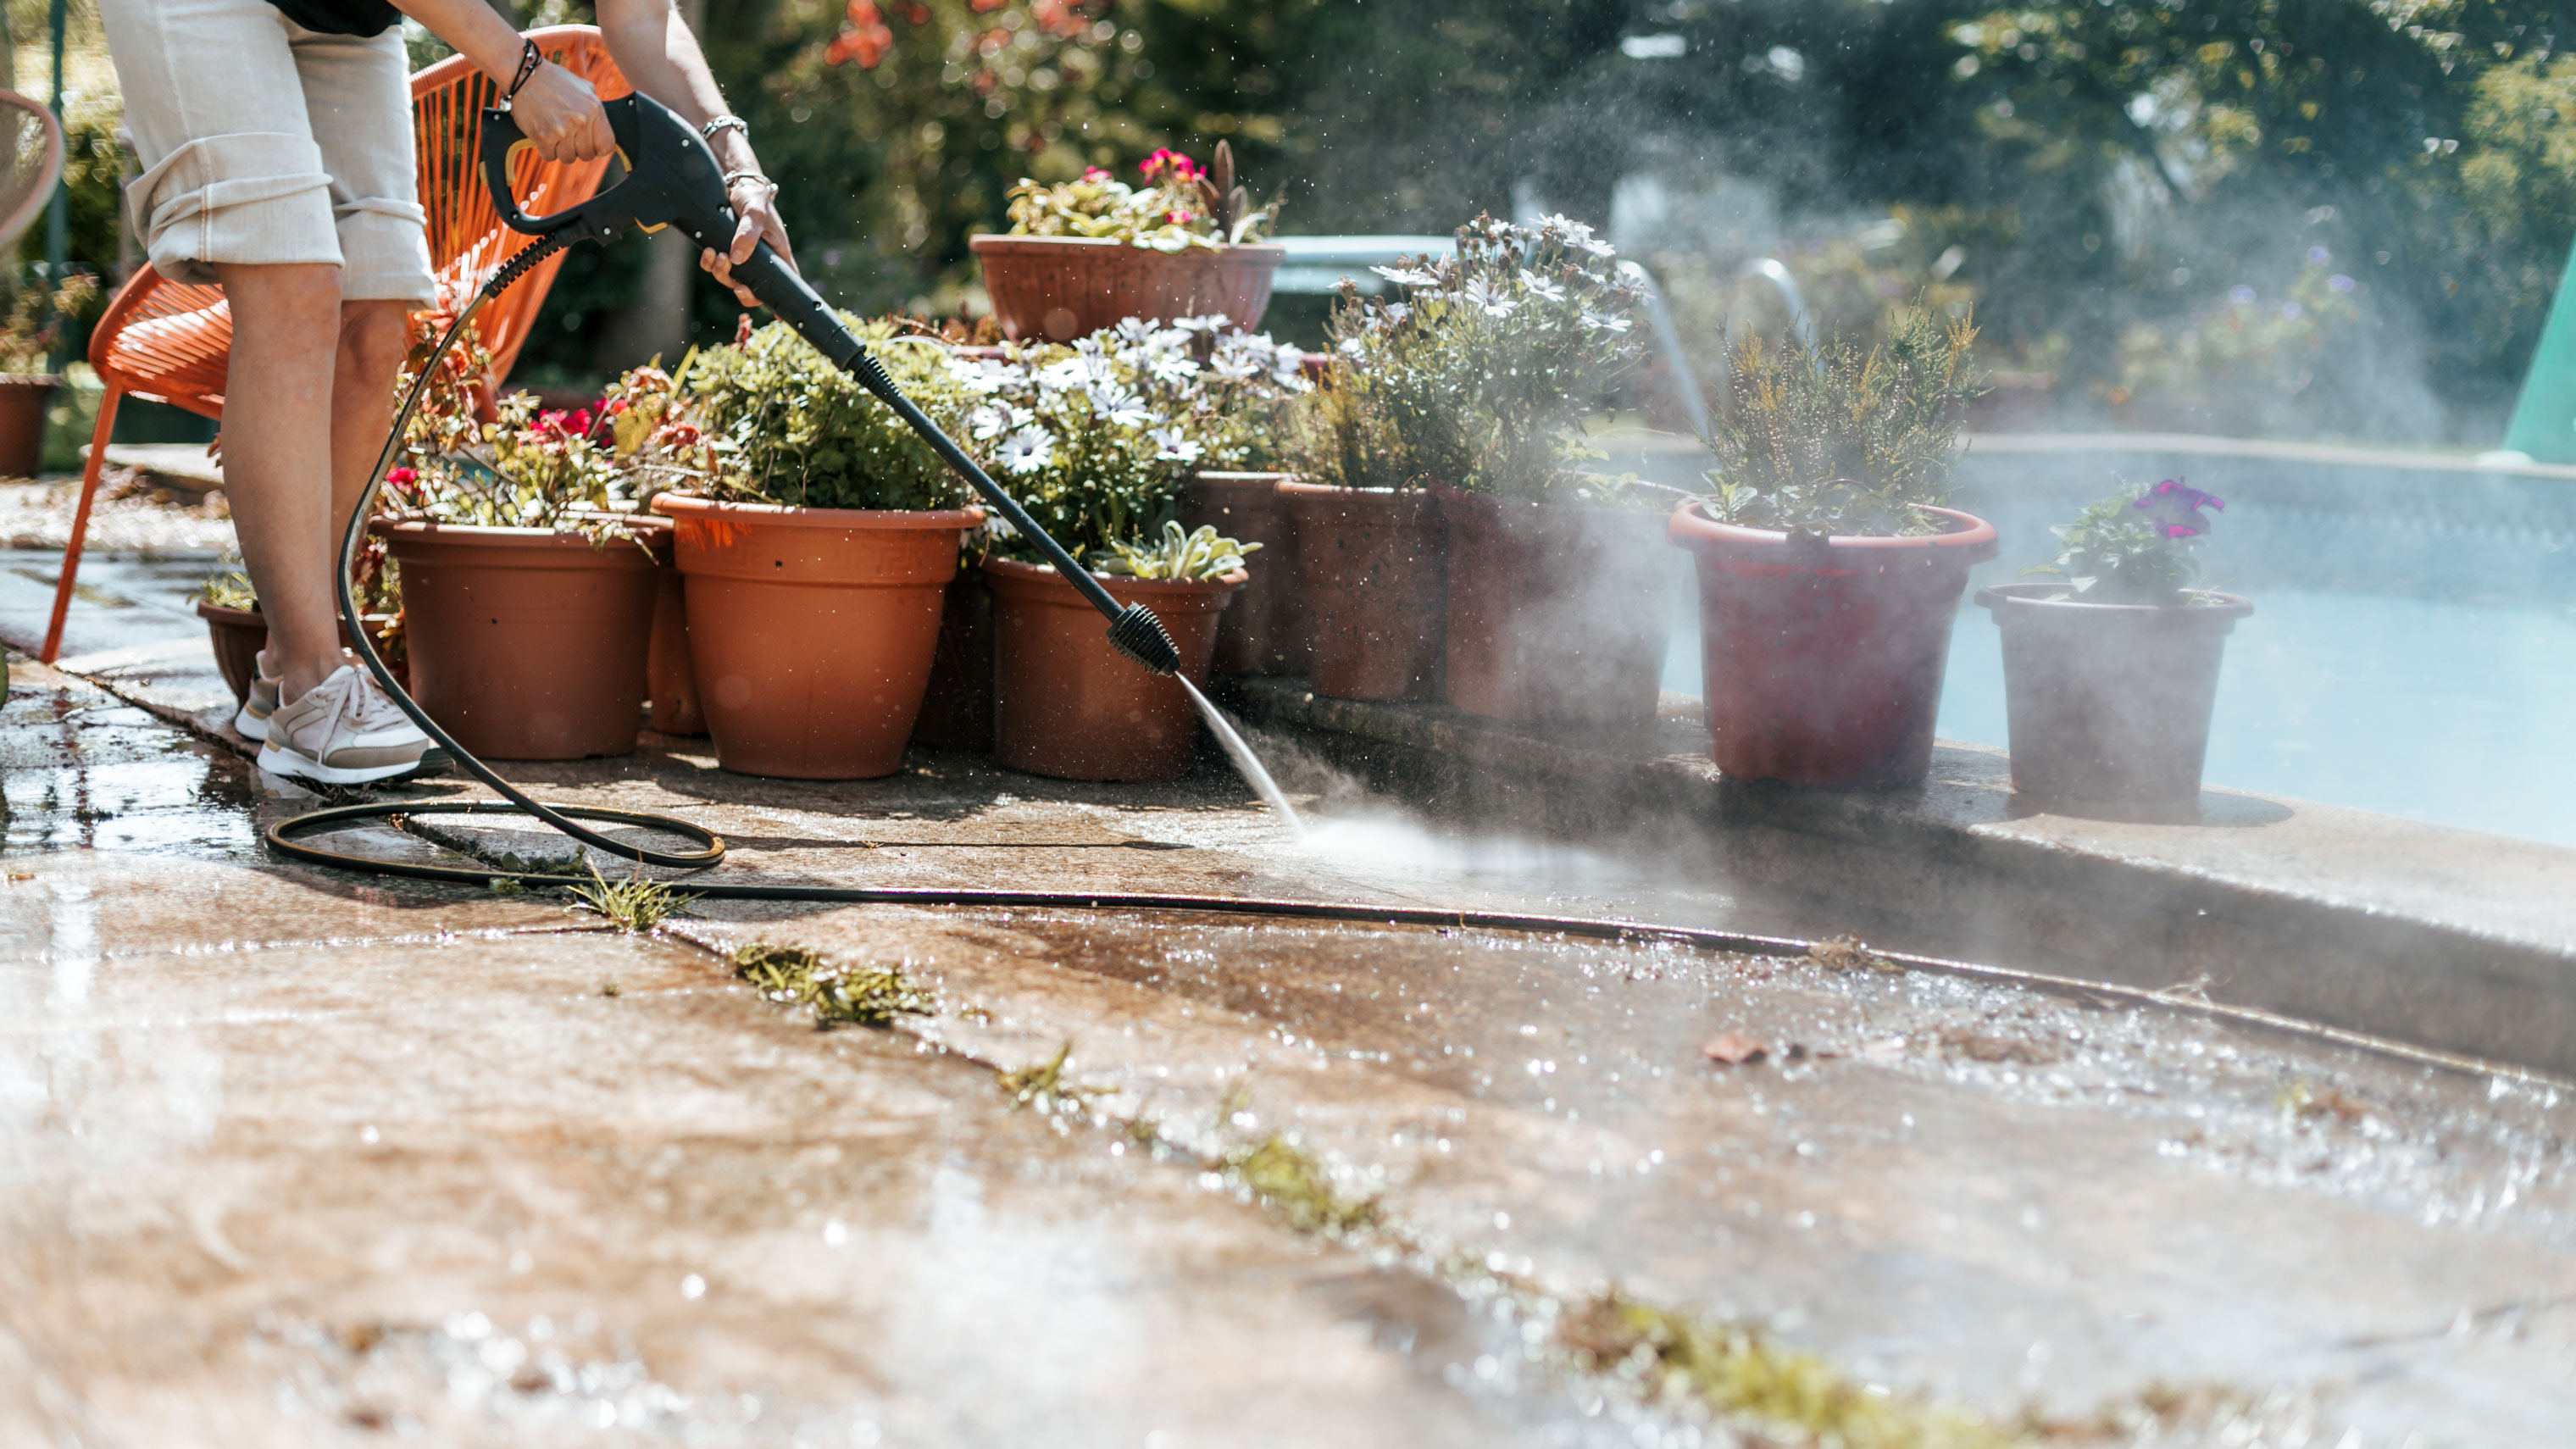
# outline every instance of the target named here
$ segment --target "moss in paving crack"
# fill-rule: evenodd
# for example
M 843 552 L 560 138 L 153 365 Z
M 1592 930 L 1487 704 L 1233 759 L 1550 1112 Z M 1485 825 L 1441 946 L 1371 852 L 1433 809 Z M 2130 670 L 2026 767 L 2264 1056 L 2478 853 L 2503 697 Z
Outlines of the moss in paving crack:
M 1559 1339 L 1584 1368 L 1632 1383 L 1644 1399 L 1695 1399 L 1763 1444 L 1861 1449 L 2012 1449 L 2038 1442 L 2031 1434 L 1856 1382 L 1819 1355 L 1781 1347 L 1751 1328 L 1711 1321 L 1613 1293 L 1572 1313 L 1560 1324 Z
M 759 941 L 735 948 L 728 957 L 737 974 L 769 1000 L 808 1007 L 819 1030 L 841 1025 L 887 1026 L 899 1015 L 929 1015 L 937 1009 L 934 998 L 906 975 L 901 966 L 854 968 L 836 966 L 814 950 Z
M 623 882 L 607 881 L 594 862 L 589 865 L 591 885 L 570 887 L 571 894 L 625 933 L 644 934 L 654 931 L 666 918 L 682 909 L 692 899 L 663 884 L 637 875 Z
M 1375 1222 L 1379 1210 L 1374 1199 L 1353 1199 L 1338 1193 L 1319 1159 L 1283 1137 L 1275 1134 L 1255 1147 L 1226 1155 L 1222 1167 L 1260 1202 L 1282 1213 L 1300 1230 L 1345 1233 Z

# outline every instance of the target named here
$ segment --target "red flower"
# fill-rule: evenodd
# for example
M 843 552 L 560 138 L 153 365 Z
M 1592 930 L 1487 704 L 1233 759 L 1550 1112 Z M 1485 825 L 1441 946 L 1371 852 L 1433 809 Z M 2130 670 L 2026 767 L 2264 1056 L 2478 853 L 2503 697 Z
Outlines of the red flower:
M 410 494 L 417 481 L 418 475 L 415 469 L 408 467 L 397 467 L 388 471 L 385 477 L 386 484 L 399 492 Z

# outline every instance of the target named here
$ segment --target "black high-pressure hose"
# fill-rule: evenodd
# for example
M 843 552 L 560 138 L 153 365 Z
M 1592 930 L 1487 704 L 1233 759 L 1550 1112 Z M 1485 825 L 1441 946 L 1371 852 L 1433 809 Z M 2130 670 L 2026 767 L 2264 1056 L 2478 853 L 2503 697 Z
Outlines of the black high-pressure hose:
M 629 227 L 676 225 L 703 247 L 728 248 L 736 228 L 719 167 L 698 134 L 659 104 L 637 94 L 605 104 L 629 177 L 584 205 L 543 218 L 520 210 L 507 182 L 512 153 L 525 142 L 505 110 L 483 115 L 483 164 L 496 206 L 512 227 L 542 238 L 499 269 L 450 325 L 403 401 L 373 474 L 344 531 L 336 586 L 343 616 L 360 618 L 349 580 L 375 500 L 436 369 L 480 309 L 560 249 L 578 240 L 613 241 Z M 365 629 L 356 629 L 356 651 L 390 698 L 464 769 L 505 798 L 501 801 L 387 801 L 335 806 L 280 821 L 263 832 L 267 846 L 282 856 L 342 870 L 481 887 L 506 879 L 536 889 L 590 884 L 590 875 L 393 861 L 322 848 L 307 837 L 365 821 L 428 815 L 528 815 L 577 842 L 642 864 L 698 871 L 721 863 L 726 845 L 714 832 L 672 816 L 539 802 L 501 777 L 439 727 L 398 682 Z M 1370 925 L 1530 932 L 1626 943 L 1671 943 L 1704 950 L 1767 955 L 1803 955 L 1813 943 L 1793 938 L 1578 917 L 1222 896 L 993 889 L 784 885 L 692 880 L 674 886 L 694 897 L 835 905 L 859 904 L 1202 913 Z M 1109 640 L 1122 653 L 1156 674 L 1177 673 L 1178 654 L 1157 618 L 1142 605 L 1119 607 L 1113 597 L 908 398 L 821 299 L 763 242 L 733 274 L 820 351 L 886 403 L 1110 621 Z M 1871 953 L 1887 964 L 2054 992 L 2156 1005 L 2251 1027 L 2314 1037 L 2456 1069 L 2519 1075 L 2514 1070 L 2264 1013 L 2143 990 L 1903 953 Z M 667 833 L 698 843 L 696 850 L 658 850 L 601 834 L 583 821 Z

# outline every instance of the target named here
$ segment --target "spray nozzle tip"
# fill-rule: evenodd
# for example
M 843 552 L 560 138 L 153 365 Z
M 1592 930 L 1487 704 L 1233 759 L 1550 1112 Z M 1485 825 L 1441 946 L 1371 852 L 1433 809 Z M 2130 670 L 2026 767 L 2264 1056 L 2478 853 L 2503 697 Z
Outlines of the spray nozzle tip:
M 1108 630 L 1109 642 L 1119 652 L 1155 674 L 1168 676 L 1179 673 L 1180 661 L 1176 647 L 1157 616 L 1143 604 L 1130 604 L 1121 611 Z

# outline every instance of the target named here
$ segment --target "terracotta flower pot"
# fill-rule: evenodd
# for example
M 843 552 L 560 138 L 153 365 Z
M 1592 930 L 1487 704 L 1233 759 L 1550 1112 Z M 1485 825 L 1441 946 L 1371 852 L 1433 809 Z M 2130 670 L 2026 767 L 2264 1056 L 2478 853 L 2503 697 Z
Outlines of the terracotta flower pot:
M 1221 618 L 1213 666 L 1217 673 L 1254 676 L 1302 674 L 1308 659 L 1303 597 L 1298 581 L 1294 527 L 1276 489 L 1294 475 L 1256 472 L 1200 472 L 1184 492 L 1180 521 L 1186 530 L 1206 525 L 1241 543 L 1260 543 L 1264 550 L 1253 558 L 1246 587 Z
M 2165 607 L 2081 602 L 2064 583 L 1986 586 L 1975 596 L 2000 628 L 2004 660 L 2012 775 L 2016 791 L 2041 805 L 2184 812 L 2196 807 L 2226 637 L 2253 606 L 2241 597 L 2210 592 L 2199 604 Z
M 1437 502 L 1428 492 L 1360 490 L 1284 481 L 1277 487 L 1296 533 L 1296 565 L 1306 610 L 1311 685 L 1320 696 L 1349 699 L 1440 699 L 1446 608 L 1446 535 Z
M 1111 648 L 1101 615 L 1053 570 L 1005 560 L 989 560 L 984 569 L 994 596 L 996 756 L 1008 768 L 1064 779 L 1146 781 L 1173 779 L 1187 768 L 1199 723 L 1195 708 L 1177 682 L 1147 672 Z M 1203 688 L 1208 678 L 1220 616 L 1247 579 L 1241 571 L 1206 581 L 1102 580 L 1119 604 L 1141 603 L 1153 610 L 1177 645 L 1184 675 Z
M 35 476 L 40 469 L 48 403 L 60 379 L 52 375 L 0 374 L 0 476 L 26 478 Z
M 194 601 L 194 612 L 208 624 L 210 640 L 219 670 L 237 705 L 246 700 L 256 672 L 256 655 L 266 646 L 268 627 L 264 616 L 256 611 L 223 607 L 201 599 Z
M 676 736 L 698 736 L 707 733 L 703 710 L 698 699 L 690 655 L 685 610 L 685 581 L 675 566 L 670 566 L 670 545 L 667 532 L 656 546 L 656 560 L 666 566 L 659 570 L 647 664 L 650 727 L 659 733 Z
M 1447 523 L 1446 698 L 1468 713 L 1528 724 L 1633 730 L 1654 722 L 1668 632 L 1658 536 L 1667 526 L 1661 516 L 1490 498 L 1443 487 L 1433 489 Z
M 1011 340 L 1070 342 L 1131 316 L 1160 323 L 1183 317 L 1222 314 L 1244 331 L 1255 330 L 1268 305 L 1274 275 L 1286 249 L 1265 243 L 1165 252 L 1107 239 L 984 235 L 971 238 L 998 323 Z
M 936 644 L 944 587 L 956 572 L 961 534 L 982 521 L 977 509 L 919 511 L 804 509 L 664 494 L 652 506 L 675 520 L 676 563 L 686 578 L 687 631 L 699 698 L 722 768 L 744 774 L 807 779 L 873 779 L 896 771 L 922 702 Z
M 1950 531 L 1921 537 L 1834 537 L 1793 543 L 1785 533 L 1718 524 L 1691 502 L 1670 515 L 1669 537 L 1695 555 L 1700 588 L 1706 701 L 1715 763 L 1729 777 L 1844 789 L 1893 789 L 1919 784 L 1929 772 L 1933 727 L 1952 624 L 1971 567 L 1997 554 L 1994 527 L 1965 513 L 1930 508 Z
M 946 587 L 937 647 L 922 708 L 911 735 L 913 743 L 929 747 L 990 752 L 993 746 L 994 603 L 980 567 L 964 567 Z
M 576 533 L 407 521 L 380 525 L 401 572 L 410 692 L 432 719 L 478 757 L 513 760 L 553 760 L 626 755 L 637 747 L 658 573 L 651 555 L 625 538 L 598 545 Z

